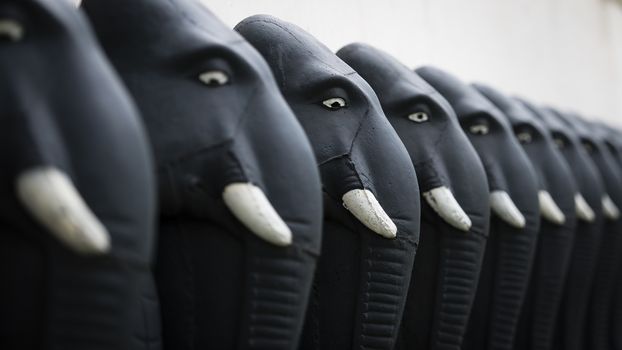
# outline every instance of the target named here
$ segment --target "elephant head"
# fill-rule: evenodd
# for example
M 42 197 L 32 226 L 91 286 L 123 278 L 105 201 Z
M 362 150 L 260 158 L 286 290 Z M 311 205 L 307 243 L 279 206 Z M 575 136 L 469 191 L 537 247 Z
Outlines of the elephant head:
M 142 112 L 156 158 L 160 211 L 160 237 L 156 271 L 156 280 L 162 301 L 164 346 L 177 349 L 212 348 L 251 348 L 292 349 L 298 343 L 320 244 L 322 209 L 320 180 L 311 148 L 300 125 L 280 93 L 268 66 L 259 53 L 238 34 L 227 27 L 208 10 L 193 0 L 87 0 L 83 4 L 106 51 L 134 97 Z
M 593 220 L 594 214 L 576 188 L 576 183 L 568 165 L 544 126 L 531 111 L 517 101 L 488 86 L 474 85 L 477 90 L 499 108 L 510 123 L 518 140 L 534 166 L 537 175 L 541 216 L 541 223 L 536 256 L 525 304 L 524 302 L 515 348 L 520 349 L 550 349 L 553 342 L 567 274 L 569 269 L 576 224 L 577 204 L 585 218 Z
M 0 181 L 0 275 L 3 282 L 0 292 L 0 348 L 18 349 L 136 349 L 146 329 L 134 328 L 146 320 L 134 318 L 155 310 L 156 304 L 143 308 L 145 303 L 156 303 L 150 272 L 154 235 L 155 197 L 152 161 L 144 132 L 134 105 L 99 48 L 85 19 L 69 2 L 49 0 L 8 0 L 0 2 L 0 118 L 3 122 Z M 156 315 L 148 320 L 156 329 L 159 321 Z M 141 300 L 141 294 L 149 294 L 150 300 Z
M 596 164 L 604 183 L 605 194 L 602 198 L 602 208 L 605 219 L 601 247 L 598 253 L 598 262 L 593 280 L 588 319 L 587 347 L 591 349 L 611 349 L 611 337 L 610 326 L 617 272 L 622 256 L 622 219 L 620 215 L 620 208 L 622 204 L 622 174 L 611 152 L 607 147 L 603 136 L 594 125 L 571 113 L 557 113 L 556 118 L 575 132 L 592 160 Z
M 360 348 L 393 349 L 406 299 L 419 232 L 420 209 L 417 179 L 406 149 L 384 115 L 374 91 L 356 72 L 316 39 L 297 26 L 270 16 L 252 16 L 240 22 L 235 29 L 260 51 L 272 68 L 282 92 L 302 124 L 314 149 L 323 184 L 325 214 L 322 252 L 302 341 L 302 349 L 343 349 Z
M 513 135 L 511 127 L 501 112 L 474 88 L 464 83 L 447 73 L 431 67 L 416 69 L 420 75 L 447 99 L 455 111 L 459 121 L 482 161 L 488 178 L 492 216 L 488 246 L 484 258 L 480 280 L 463 347 L 467 349 L 484 349 L 511 348 L 516 331 L 520 312 L 526 292 L 533 262 L 539 225 L 538 194 L 537 176 L 528 158 Z M 515 205 L 500 206 L 504 202 L 515 203 Z
M 483 167 L 476 153 L 461 128 L 454 112 L 447 101 L 417 74 L 385 52 L 363 44 L 350 44 L 338 51 L 337 55 L 352 67 L 372 86 L 378 97 L 386 116 L 407 148 L 416 171 L 423 198 L 420 242 L 403 319 L 398 348 L 411 349 L 427 349 L 461 345 L 477 286 L 487 238 L 490 212 L 489 202 L 480 200 L 488 197 L 488 185 Z M 515 209 L 510 201 L 503 201 L 499 205 L 510 206 L 509 211 Z
M 585 330 L 587 326 L 587 318 L 590 294 L 601 242 L 603 222 L 602 200 L 604 193 L 603 183 L 600 175 L 595 165 L 586 152 L 576 134 L 557 119 L 553 110 L 542 108 L 523 100 L 516 100 L 527 108 L 540 121 L 567 162 L 577 185 L 578 191 L 575 197 L 575 209 L 577 220 L 574 236 L 574 242 L 557 323 L 557 329 L 554 348 L 560 349 L 579 350 L 585 348 Z

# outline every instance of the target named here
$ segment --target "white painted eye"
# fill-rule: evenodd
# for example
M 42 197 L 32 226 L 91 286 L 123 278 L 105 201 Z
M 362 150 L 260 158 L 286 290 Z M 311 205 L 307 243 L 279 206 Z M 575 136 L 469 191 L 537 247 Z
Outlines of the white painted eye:
M 7 39 L 13 42 L 16 42 L 21 40 L 23 36 L 23 29 L 22 25 L 18 22 L 14 20 L 10 19 L 0 19 L 0 39 Z
M 532 142 L 532 135 L 528 132 L 518 132 L 516 136 L 520 143 L 527 144 Z
M 469 132 L 476 135 L 485 135 L 489 133 L 489 129 L 487 125 L 483 124 L 477 124 L 469 127 Z
M 420 123 L 427 121 L 428 121 L 429 118 L 427 113 L 423 112 L 417 112 L 410 114 L 408 117 L 408 119 L 415 122 Z
M 210 70 L 212 71 L 207 71 L 199 75 L 199 80 L 206 85 L 212 87 L 221 86 L 227 84 L 229 81 L 229 77 L 225 72 L 218 70 Z
M 346 107 L 346 103 L 344 99 L 342 98 L 337 97 L 333 97 L 322 101 L 323 105 L 330 109 L 336 110 L 341 108 Z

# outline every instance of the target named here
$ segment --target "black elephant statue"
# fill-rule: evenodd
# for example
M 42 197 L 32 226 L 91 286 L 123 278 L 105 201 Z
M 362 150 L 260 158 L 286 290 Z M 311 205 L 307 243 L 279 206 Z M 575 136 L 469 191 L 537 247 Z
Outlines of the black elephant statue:
M 422 198 L 421 236 L 401 328 L 397 349 L 419 349 L 460 348 L 478 283 L 487 240 L 490 212 L 489 202 L 481 199 L 489 196 L 486 174 L 477 154 L 459 125 L 456 115 L 447 101 L 417 74 L 385 52 L 364 44 L 350 44 L 339 50 L 336 54 L 356 70 L 374 88 L 385 114 L 407 148 L 416 171 Z
M 456 112 L 459 121 L 482 161 L 488 179 L 492 214 L 489 238 L 478 287 L 462 349 L 511 349 L 514 343 L 520 313 L 530 279 L 536 249 L 537 235 L 540 225 L 537 175 L 529 159 L 514 136 L 510 125 L 501 111 L 497 108 L 473 87 L 466 84 L 450 74 L 432 67 L 423 67 L 416 70 L 421 76 L 446 98 Z
M 525 303 L 524 303 L 514 349 L 552 349 L 555 337 L 556 325 L 562 319 L 558 317 L 563 297 L 566 278 L 568 274 L 576 227 L 577 207 L 585 209 L 580 213 L 593 220 L 593 213 L 585 204 L 585 200 L 578 191 L 574 177 L 565 159 L 556 146 L 552 138 L 544 126 L 530 110 L 519 102 L 493 88 L 478 83 L 473 86 L 501 110 L 510 123 L 516 136 L 535 168 L 538 180 L 539 200 L 541 211 L 541 222 L 535 261 Z
M 322 252 L 308 310 L 300 349 L 393 349 L 402 317 L 419 237 L 420 206 L 417 179 L 406 149 L 386 118 L 374 91 L 356 72 L 316 39 L 297 26 L 270 16 L 260 15 L 246 18 L 235 27 L 268 61 L 283 94 L 304 128 L 312 144 L 322 179 L 324 200 L 324 220 Z
M 311 148 L 303 130 L 280 93 L 269 67 L 259 53 L 238 34 L 225 25 L 196 0 L 85 0 L 83 5 L 107 53 L 134 97 L 142 113 L 155 154 L 159 196 L 159 246 L 155 272 L 162 308 L 164 347 L 170 349 L 218 348 L 225 349 L 294 349 L 298 343 L 321 242 L 322 204 L 320 179 Z
M 592 284 L 597 262 L 602 237 L 603 219 L 602 200 L 604 193 L 604 187 L 602 179 L 594 163 L 585 150 L 576 134 L 555 116 L 555 112 L 547 108 L 540 107 L 522 99 L 518 101 L 533 113 L 543 125 L 566 160 L 573 174 L 578 190 L 575 200 L 575 209 L 577 217 L 573 246 L 561 304 L 559 312 L 553 349 L 566 350 L 580 350 L 586 348 L 585 340 L 588 310 Z
M 594 126 L 575 114 L 558 112 L 554 114 L 559 120 L 576 133 L 583 146 L 596 165 L 604 182 L 605 194 L 602 199 L 602 208 L 605 219 L 603 229 L 601 247 L 598 253 L 598 260 L 592 286 L 588 317 L 587 348 L 594 350 L 607 350 L 611 349 L 612 338 L 611 329 L 612 308 L 614 304 L 617 271 L 622 260 L 622 220 L 619 209 L 622 205 L 622 174 L 613 156 L 604 141 L 602 134 L 598 133 Z
M 0 2 L 0 119 L 6 122 L 1 132 L 0 214 L 0 349 L 38 349 L 156 349 L 160 346 L 158 307 L 151 269 L 155 236 L 155 184 L 152 160 L 144 130 L 134 104 L 99 47 L 86 20 L 70 2 L 53 0 L 6 0 Z
M 613 303 L 611 307 L 611 311 L 612 313 L 610 323 L 611 345 L 611 349 L 618 350 L 622 350 L 622 266 L 619 265 L 616 280 L 615 293 L 613 296 Z M 596 123 L 605 143 L 605 144 L 613 155 L 622 173 L 622 132 L 618 129 L 613 128 L 601 123 Z

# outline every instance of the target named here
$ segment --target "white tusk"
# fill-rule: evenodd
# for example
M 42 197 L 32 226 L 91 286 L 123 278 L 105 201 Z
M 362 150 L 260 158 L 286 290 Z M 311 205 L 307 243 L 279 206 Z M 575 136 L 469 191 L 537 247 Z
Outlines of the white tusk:
M 580 193 L 576 193 L 575 196 L 575 209 L 578 219 L 588 222 L 593 222 L 595 218 L 595 213 Z
M 292 232 L 273 207 L 262 190 L 258 187 L 250 183 L 231 183 L 224 188 L 222 196 L 225 204 L 236 218 L 253 233 L 268 242 L 278 246 L 289 246 L 292 242 Z
M 372 231 L 386 238 L 395 238 L 397 234 L 397 227 L 378 202 L 373 193 L 365 189 L 355 189 L 349 191 L 343 195 L 342 199 L 344 207 L 349 211 L 361 222 Z
M 608 194 L 605 194 L 602 199 L 602 205 L 604 214 L 608 219 L 612 220 L 616 220 L 620 217 L 620 212 L 618 208 Z
M 442 186 L 423 193 L 424 197 L 428 203 L 437 214 L 450 225 L 462 231 L 468 231 L 471 227 L 472 223 L 468 215 L 464 211 L 456 200 L 449 188 Z
M 548 192 L 548 191 L 541 190 L 538 193 L 540 209 L 540 212 L 543 218 L 558 225 L 564 224 L 565 220 L 565 216 Z
M 524 228 L 526 223 L 525 217 L 516 206 L 507 192 L 499 190 L 495 190 L 490 193 L 490 198 L 491 210 L 504 221 L 514 227 L 519 228 Z
M 68 176 L 56 168 L 50 167 L 42 167 L 29 170 L 21 174 L 17 180 L 17 191 L 18 197 L 22 203 L 31 214 L 35 218 L 54 235 L 64 243 L 77 252 L 85 254 L 99 254 L 106 253 L 110 248 L 110 238 L 106 229 L 86 204 Z
M 0 19 L 0 37 L 6 37 L 12 41 L 16 42 L 22 39 L 23 35 L 23 29 L 22 25 L 18 22 L 14 20 L 10 19 Z

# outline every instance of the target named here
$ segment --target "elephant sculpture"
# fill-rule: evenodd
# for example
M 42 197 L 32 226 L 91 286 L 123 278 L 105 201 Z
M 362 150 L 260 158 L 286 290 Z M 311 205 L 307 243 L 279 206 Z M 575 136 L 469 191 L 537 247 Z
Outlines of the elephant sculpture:
M 622 270 L 622 266 L 618 266 L 618 270 L 616 280 L 615 293 L 613 297 L 613 303 L 611 309 L 612 314 L 610 323 L 611 341 L 611 348 L 615 350 L 622 350 Z M 598 123 L 597 126 L 602 136 L 605 143 L 617 162 L 619 169 L 622 169 L 622 133 L 617 129 L 612 128 L 604 124 Z
M 46 0 L 8 0 L 0 2 L 0 118 L 3 122 L 0 179 L 0 276 L 0 349 L 128 349 L 157 348 L 159 344 L 157 299 L 151 270 L 155 235 L 155 185 L 152 160 L 145 133 L 135 106 L 98 45 L 85 18 L 68 1 Z
M 296 114 L 312 144 L 322 179 L 324 200 L 324 219 L 322 252 L 308 310 L 300 349 L 393 349 L 401 321 L 419 236 L 420 207 L 417 179 L 406 149 L 384 115 L 374 91 L 356 72 L 316 39 L 297 26 L 274 17 L 259 14 L 245 19 L 235 27 L 268 61 L 284 96 Z
M 580 350 L 586 348 L 585 339 L 587 324 L 588 309 L 592 284 L 602 237 L 603 220 L 602 201 L 604 193 L 603 182 L 597 168 L 585 150 L 576 134 L 556 118 L 554 112 L 547 108 L 539 107 L 525 100 L 516 100 L 527 108 L 543 125 L 555 144 L 566 160 L 574 177 L 578 190 L 575 200 L 575 209 L 577 216 L 577 222 L 574 235 L 574 242 L 572 251 L 561 304 L 558 316 L 557 327 L 553 349 Z
M 510 125 L 500 111 L 473 87 L 466 84 L 447 73 L 432 67 L 424 67 L 416 70 L 421 76 L 446 98 L 456 112 L 459 121 L 482 161 L 488 180 L 492 213 L 488 245 L 485 253 L 478 287 L 462 349 L 511 349 L 514 342 L 520 312 L 525 298 L 533 264 L 540 221 L 537 175 L 527 156 L 514 136 Z
M 610 331 L 614 293 L 616 282 L 616 274 L 622 258 L 622 220 L 619 209 L 622 204 L 622 174 L 602 137 L 593 126 L 574 114 L 556 112 L 555 116 L 569 128 L 576 133 L 583 146 L 596 165 L 604 182 L 605 194 L 602 200 L 602 207 L 605 218 L 601 247 L 598 254 L 598 260 L 591 291 L 591 301 L 589 306 L 587 342 L 587 348 L 595 350 L 611 349 L 611 343 L 612 335 Z
M 622 350 L 622 270 L 622 266 L 618 266 L 618 275 L 615 289 L 614 300 L 612 307 L 611 325 L 612 345 L 611 349 L 618 350 Z M 622 133 L 619 129 L 615 129 L 604 124 L 599 124 L 598 127 L 603 134 L 603 138 L 606 145 L 614 156 L 619 168 L 622 169 Z
M 156 159 L 159 202 L 159 246 L 155 273 L 162 307 L 164 348 L 172 349 L 218 348 L 223 349 L 294 349 L 298 343 L 321 242 L 322 206 L 320 180 L 310 145 L 300 125 L 280 93 L 269 67 L 257 51 L 238 34 L 227 27 L 207 9 L 195 0 L 85 0 L 83 5 L 105 49 L 139 106 L 149 134 Z
M 336 54 L 352 67 L 372 86 L 378 97 L 386 116 L 407 148 L 416 171 L 422 198 L 421 236 L 402 323 L 397 349 L 420 349 L 459 348 L 466 329 L 470 310 L 474 299 L 487 240 L 490 211 L 489 202 L 480 199 L 488 197 L 488 185 L 484 169 L 477 154 L 459 125 L 456 115 L 447 101 L 417 74 L 385 52 L 364 44 L 350 44 L 339 50 Z M 499 205 L 512 205 L 507 200 Z
M 538 118 L 528 109 L 519 102 L 488 86 L 476 84 L 475 88 L 501 110 L 511 125 L 517 138 L 534 166 L 537 175 L 541 213 L 541 221 L 536 254 L 532 275 L 522 312 L 514 349 L 552 349 L 557 322 L 561 320 L 558 316 L 570 263 L 576 227 L 577 208 L 581 208 L 580 213 L 587 218 L 593 219 L 593 213 L 577 189 L 574 177 L 566 161 L 555 145 L 553 139 Z

